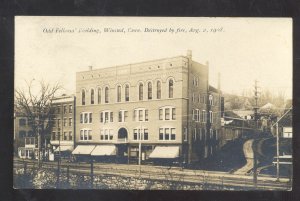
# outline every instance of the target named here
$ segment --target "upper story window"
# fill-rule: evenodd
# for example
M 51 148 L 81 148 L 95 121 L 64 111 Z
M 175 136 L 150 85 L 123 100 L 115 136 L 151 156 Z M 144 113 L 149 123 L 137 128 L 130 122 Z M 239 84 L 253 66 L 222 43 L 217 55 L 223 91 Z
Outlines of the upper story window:
M 200 110 L 198 109 L 193 109 L 192 111 L 193 115 L 192 113 L 192 119 L 197 122 L 200 122 L 200 118 L 201 114 L 200 116 Z
M 92 113 L 90 112 L 83 112 L 81 113 L 80 114 L 80 123 L 84 123 L 84 124 L 88 123 L 92 123 Z
M 129 84 L 125 85 L 125 100 L 126 102 L 129 101 L 129 85 L 127 85 Z
M 72 105 L 69 105 L 69 113 L 72 113 L 73 107 Z
M 117 86 L 117 102 L 121 102 L 121 86 Z
M 135 109 L 134 112 L 134 117 L 133 117 L 135 121 L 148 121 L 148 110 L 144 108 L 138 108 L 140 109 Z
M 69 118 L 69 126 L 72 126 L 72 118 Z
M 109 88 L 107 87 L 105 87 L 105 103 L 109 103 Z
M 169 94 L 169 98 L 173 98 L 173 89 L 174 81 L 171 79 L 170 78 L 168 85 L 169 83 L 168 88 Z
M 67 123 L 67 118 L 64 118 L 63 121 L 63 126 L 66 127 Z
M 113 140 L 113 130 L 111 129 L 101 129 L 100 132 L 100 140 L 109 141 L 109 140 Z
M 176 120 L 176 109 L 175 107 L 167 106 L 165 107 L 163 107 L 159 109 L 159 120 Z
M 192 93 L 192 102 L 195 102 L 195 93 Z
M 98 93 L 98 104 L 102 103 L 101 102 L 101 88 L 99 88 L 97 89 Z
M 206 104 L 206 94 L 202 94 L 201 96 L 202 98 L 201 99 L 201 103 Z
M 60 127 L 60 119 L 57 119 L 57 126 Z
M 209 111 L 210 121 L 210 123 L 214 123 L 214 115 L 212 111 Z
M 94 104 L 94 89 L 91 89 L 91 104 Z
M 188 131 L 187 127 L 184 127 L 183 134 L 183 140 L 186 141 L 187 141 L 188 137 Z
M 63 113 L 66 114 L 67 112 L 67 105 L 64 105 L 63 108 Z
M 118 116 L 118 121 L 120 122 L 124 122 L 128 121 L 128 111 L 122 110 L 120 110 Z
M 60 106 L 57 106 L 57 113 L 60 114 Z
M 100 122 L 103 123 L 113 122 L 113 112 L 109 111 L 103 111 L 101 112 L 100 113 Z
M 147 128 L 141 128 L 143 129 L 138 128 L 136 129 L 134 129 L 133 134 L 133 140 L 147 140 L 149 139 L 148 130 Z
M 148 100 L 151 100 L 152 98 L 152 83 L 150 82 L 148 82 Z
M 214 100 L 213 95 L 209 95 L 209 103 L 210 105 L 214 105 Z
M 23 138 L 26 137 L 26 131 L 19 131 L 19 138 Z
M 82 105 L 85 105 L 85 90 L 83 89 L 81 93 L 82 101 Z
M 80 140 L 83 141 L 87 141 L 92 140 L 92 131 L 89 129 L 84 129 L 80 130 Z
M 161 99 L 161 82 L 159 81 L 157 81 L 157 99 Z
M 201 119 L 203 123 L 206 123 L 206 112 L 207 111 L 203 110 L 201 112 Z
M 19 119 L 19 125 L 21 126 L 25 126 L 26 124 L 26 119 Z
M 159 128 L 159 140 L 176 140 L 176 135 L 175 128 Z
M 143 100 L 143 84 L 141 83 L 139 83 L 139 100 Z
M 193 79 L 193 84 L 194 86 L 198 86 L 199 82 L 199 78 L 196 76 L 194 76 Z
M 25 140 L 25 145 L 34 145 L 35 143 L 35 138 L 33 137 L 26 137 Z

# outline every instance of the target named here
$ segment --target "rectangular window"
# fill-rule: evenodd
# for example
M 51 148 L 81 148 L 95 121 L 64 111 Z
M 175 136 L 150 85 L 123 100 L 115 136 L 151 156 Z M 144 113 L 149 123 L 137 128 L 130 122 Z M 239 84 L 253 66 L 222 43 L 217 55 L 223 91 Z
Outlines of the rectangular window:
M 175 140 L 176 138 L 175 128 L 171 128 L 171 140 Z
M 63 136 L 63 140 L 67 140 L 67 132 L 64 132 Z
M 73 140 L 73 138 L 72 131 L 69 131 L 69 140 Z
M 159 120 L 163 120 L 163 109 L 159 109 Z
M 88 113 L 84 113 L 84 123 L 88 123 Z
M 81 112 L 80 117 L 80 123 L 83 123 L 83 114 Z
M 60 126 L 60 119 L 57 119 L 57 124 L 59 128 Z
M 69 113 L 72 113 L 72 110 L 73 106 L 71 105 L 69 105 Z
M 203 123 L 207 122 L 206 121 L 206 111 L 204 109 L 202 112 L 202 117 L 201 118 Z
M 198 116 L 199 110 L 197 109 L 195 109 L 194 116 L 193 120 L 194 119 L 196 121 L 198 121 Z
M 195 117 L 194 119 L 195 115 L 195 110 L 193 108 L 192 113 L 192 120 L 195 120 Z
M 165 120 L 170 120 L 170 108 L 165 108 Z
M 65 105 L 64 104 L 63 109 L 64 114 L 68 113 L 67 112 L 67 106 Z
M 165 128 L 165 140 L 169 140 L 170 138 L 170 128 Z
M 89 131 L 85 130 L 84 131 L 84 140 L 88 140 L 87 134 L 89 134 L 87 132 Z
M 133 139 L 135 140 L 139 139 L 137 138 L 138 134 L 138 130 L 136 129 L 134 129 L 134 134 Z
M 109 140 L 113 140 L 113 130 L 111 128 L 109 131 Z
M 108 123 L 109 117 L 108 118 L 109 114 L 108 112 L 104 112 L 104 116 L 105 118 L 104 117 L 106 123 L 107 121 Z
M 213 112 L 211 111 L 209 111 L 210 117 L 210 122 L 213 123 Z
M 72 126 L 72 118 L 69 118 L 69 126 Z
M 83 133 L 85 131 L 81 130 L 80 133 L 80 140 L 84 140 Z
M 148 110 L 146 108 L 145 113 L 145 121 L 148 121 Z
M 176 120 L 176 109 L 174 108 L 172 108 L 172 120 Z
M 66 127 L 67 123 L 67 119 L 65 117 L 63 120 L 63 126 Z
M 192 97 L 192 102 L 195 102 L 195 94 L 193 92 Z
M 147 140 L 148 140 L 148 129 L 144 129 L 144 138 L 142 139 Z
M 197 130 L 198 129 L 194 128 L 194 141 L 196 141 L 197 137 Z
M 57 113 L 60 114 L 60 106 L 57 106 Z
M 88 130 L 88 140 L 92 140 L 92 134 L 91 130 Z
M 100 122 L 103 123 L 103 112 L 100 112 Z
M 92 113 L 89 113 L 89 123 L 92 123 Z
M 122 122 L 122 115 L 123 111 L 119 111 L 118 114 L 118 122 Z
M 60 133 L 61 132 L 57 132 L 57 139 L 62 139 L 62 137 Z
M 52 140 L 56 140 L 56 132 L 52 132 Z
M 164 133 L 164 129 L 163 128 L 159 128 L 159 140 L 163 140 L 164 138 L 163 139 Z
M 139 121 L 143 121 L 143 110 L 139 110 Z
M 128 111 L 124 111 L 124 122 L 127 122 L 128 120 Z
M 110 122 L 113 122 L 113 112 L 110 112 Z
M 104 140 L 104 132 L 101 128 L 100 133 L 100 140 Z

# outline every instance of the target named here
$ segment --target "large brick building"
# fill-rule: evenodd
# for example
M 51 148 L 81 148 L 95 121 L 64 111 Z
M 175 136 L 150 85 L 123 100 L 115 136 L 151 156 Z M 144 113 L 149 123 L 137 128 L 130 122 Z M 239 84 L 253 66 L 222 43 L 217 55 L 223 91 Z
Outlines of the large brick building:
M 90 69 L 76 74 L 76 129 L 75 142 L 76 148 L 73 152 L 74 156 L 87 155 L 97 156 L 110 155 L 115 155 L 119 158 L 125 158 L 129 162 L 141 156 L 142 160 L 164 158 L 178 159 L 188 162 L 197 161 L 212 155 L 217 148 L 220 135 L 220 106 L 221 102 L 220 90 L 209 86 L 208 76 L 209 72 L 208 62 L 204 65 L 192 60 L 192 52 L 188 51 L 187 56 L 180 56 L 100 69 Z M 139 145 L 141 141 L 141 154 L 139 154 Z
M 50 143 L 52 146 L 54 152 L 61 152 L 59 153 L 67 152 L 71 153 L 72 150 L 73 152 L 74 147 L 74 143 L 75 127 L 74 123 L 75 113 L 75 104 L 76 98 L 72 95 L 61 95 L 63 96 L 57 97 L 52 99 L 52 106 L 54 110 L 52 118 L 53 123 L 51 129 L 51 138 Z

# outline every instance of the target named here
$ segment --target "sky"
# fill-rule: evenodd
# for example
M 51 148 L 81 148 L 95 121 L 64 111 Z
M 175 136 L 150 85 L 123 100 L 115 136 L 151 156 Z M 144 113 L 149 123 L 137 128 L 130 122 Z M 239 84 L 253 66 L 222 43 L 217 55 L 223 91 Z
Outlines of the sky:
M 210 84 L 217 87 L 217 73 L 221 74 L 221 88 L 223 92 L 240 94 L 244 90 L 253 89 L 254 80 L 258 80 L 259 87 L 268 89 L 275 93 L 284 91 L 286 98 L 292 98 L 292 19 L 288 18 L 175 18 L 149 17 L 145 18 L 133 17 L 44 17 L 16 16 L 15 21 L 15 88 L 24 88 L 25 81 L 36 80 L 43 80 L 52 84 L 58 82 L 63 84 L 65 94 L 75 94 L 75 76 L 76 72 L 88 70 L 89 65 L 94 69 L 177 56 L 181 55 L 185 56 L 188 50 L 192 50 L 193 60 L 204 64 L 209 61 L 209 74 Z M 105 28 L 122 31 L 120 32 L 104 32 Z M 130 32 L 139 28 L 140 32 Z

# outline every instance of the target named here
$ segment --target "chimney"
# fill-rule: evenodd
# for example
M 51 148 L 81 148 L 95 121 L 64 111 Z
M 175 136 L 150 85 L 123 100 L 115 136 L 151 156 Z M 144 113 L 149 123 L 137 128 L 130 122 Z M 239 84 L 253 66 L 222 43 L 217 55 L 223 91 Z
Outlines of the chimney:
M 89 66 L 89 67 L 90 72 L 93 68 L 93 66 Z
M 190 59 L 192 59 L 192 51 L 191 50 L 187 50 L 187 57 Z

